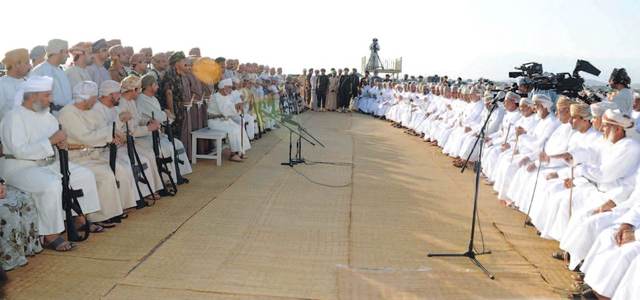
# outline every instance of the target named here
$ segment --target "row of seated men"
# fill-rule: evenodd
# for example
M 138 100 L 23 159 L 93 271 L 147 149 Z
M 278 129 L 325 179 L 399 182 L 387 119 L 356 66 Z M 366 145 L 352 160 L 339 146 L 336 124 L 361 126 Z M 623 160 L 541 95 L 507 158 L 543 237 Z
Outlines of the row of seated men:
M 99 84 L 92 80 L 78 80 L 68 93 L 68 102 L 55 101 L 55 97 L 73 81 L 73 70 L 87 68 L 79 62 L 79 56 L 91 53 L 91 49 L 76 48 L 71 50 L 59 40 L 52 40 L 47 47 L 47 58 L 32 70 L 27 49 L 18 49 L 7 52 L 3 60 L 8 74 L 0 78 L 0 176 L 0 216 L 2 223 L 0 242 L 0 260 L 3 269 L 8 270 L 26 264 L 28 256 L 41 252 L 43 248 L 59 251 L 71 251 L 78 243 L 66 240 L 62 233 L 68 229 L 62 203 L 63 178 L 60 167 L 59 149 L 67 150 L 69 158 L 69 187 L 83 191 L 77 199 L 83 214 L 73 217 L 77 230 L 99 233 L 115 227 L 127 217 L 132 208 L 144 208 L 163 196 L 177 192 L 175 185 L 189 181 L 183 176 L 191 173 L 188 154 L 181 140 L 173 137 L 182 111 L 158 99 L 162 77 L 181 70 L 188 60 L 179 50 L 169 58 L 170 69 L 159 75 L 155 67 L 148 72 L 134 65 L 131 73 L 118 81 L 111 80 L 108 74 Z M 222 80 L 214 86 L 208 86 L 211 92 L 202 105 L 206 110 L 203 120 L 208 128 L 225 132 L 230 161 L 242 162 L 251 146 L 250 141 L 276 126 L 273 116 L 279 112 L 279 77 L 261 73 L 249 63 L 237 71 L 233 67 L 226 69 Z M 94 42 L 93 59 L 102 54 L 103 42 Z M 44 64 L 54 65 L 53 76 L 40 74 Z M 75 61 L 69 66 L 64 65 L 69 54 Z M 186 115 L 182 114 L 182 121 L 191 116 L 187 106 Z
M 507 92 L 495 97 L 491 92 L 492 87 L 479 82 L 463 85 L 407 83 L 375 83 L 364 87 L 357 106 L 361 111 L 389 121 L 396 127 L 406 128 L 406 132 L 420 137 L 431 145 L 442 148 L 443 153 L 451 157 L 453 166 L 462 167 L 469 156 L 473 165 L 481 159 L 481 174 L 503 204 L 528 215 L 528 224 L 536 227 L 542 238 L 558 241 L 560 250 L 552 255 L 564 261 L 573 274 L 574 284 L 571 288 L 570 297 L 597 297 L 603 299 L 634 299 L 640 297 L 640 208 L 640 147 L 639 138 L 640 96 L 629 89 L 630 79 L 626 76 L 612 76 L 610 82 L 613 92 L 600 102 L 588 104 L 581 100 L 560 95 L 554 103 L 549 95 L 532 91 L 529 81 L 520 81 L 518 93 Z M 486 120 L 481 147 L 473 147 Z

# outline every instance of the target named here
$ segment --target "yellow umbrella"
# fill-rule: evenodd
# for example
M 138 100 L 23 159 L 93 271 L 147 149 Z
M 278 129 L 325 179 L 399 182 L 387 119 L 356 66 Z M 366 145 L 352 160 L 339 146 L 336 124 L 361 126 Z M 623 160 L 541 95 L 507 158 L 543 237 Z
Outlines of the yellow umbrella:
M 194 76 L 203 82 L 210 85 L 218 83 L 221 79 L 224 72 L 220 65 L 210 58 L 206 57 L 202 57 L 197 59 L 193 64 L 192 69 Z

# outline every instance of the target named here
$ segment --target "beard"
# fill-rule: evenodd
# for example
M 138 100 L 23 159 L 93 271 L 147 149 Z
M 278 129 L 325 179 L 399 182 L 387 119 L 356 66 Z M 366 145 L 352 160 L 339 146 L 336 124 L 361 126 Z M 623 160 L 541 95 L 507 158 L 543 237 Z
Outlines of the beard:
M 612 143 L 615 143 L 616 138 L 615 136 L 615 132 L 614 130 L 610 130 L 607 135 L 607 140 Z
M 49 108 L 50 109 L 48 105 L 46 106 L 41 103 L 42 102 L 36 101 L 35 101 L 32 106 L 32 109 L 36 112 L 41 114 L 45 114 L 49 112 Z

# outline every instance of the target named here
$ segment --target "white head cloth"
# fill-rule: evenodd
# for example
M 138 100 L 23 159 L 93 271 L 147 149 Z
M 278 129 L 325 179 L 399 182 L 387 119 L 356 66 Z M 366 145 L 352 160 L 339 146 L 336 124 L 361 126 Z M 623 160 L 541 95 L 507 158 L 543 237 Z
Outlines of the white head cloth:
M 83 81 L 76 84 L 73 89 L 73 99 L 74 103 L 85 101 L 93 97 L 98 95 L 98 87 L 96 83 L 92 81 Z
M 613 102 L 607 101 L 604 101 L 600 102 L 594 103 L 590 105 L 592 115 L 595 117 L 600 117 L 604 114 L 606 110 L 611 109 L 616 109 L 617 105 Z
M 17 91 L 14 100 L 14 104 L 17 106 L 22 104 L 24 96 L 24 93 L 43 92 L 52 91 L 53 87 L 53 78 L 46 76 L 31 76 L 24 82 L 20 86 Z
M 525 105 L 532 106 L 534 103 L 530 98 L 526 97 L 522 98 L 521 97 L 519 104 L 520 106 Z
M 550 110 L 553 103 L 549 96 L 542 94 L 537 94 L 532 97 L 534 103 L 539 103 L 548 110 Z
M 103 82 L 102 82 L 99 89 L 99 95 L 102 96 L 106 96 L 111 94 L 114 93 L 120 92 L 121 87 L 119 83 L 113 80 L 107 80 Z
M 603 124 L 607 124 L 621 127 L 625 129 L 632 128 L 634 124 L 633 120 L 628 116 L 623 114 L 620 110 L 616 109 L 609 109 L 604 112 L 603 118 Z
M 59 53 L 60 51 L 68 49 L 68 42 L 64 40 L 58 39 L 53 39 L 49 41 L 47 46 L 46 47 L 46 52 L 48 55 L 55 54 Z
M 221 89 L 222 89 L 227 86 L 232 86 L 233 84 L 232 80 L 229 78 L 222 80 L 218 83 L 218 88 Z

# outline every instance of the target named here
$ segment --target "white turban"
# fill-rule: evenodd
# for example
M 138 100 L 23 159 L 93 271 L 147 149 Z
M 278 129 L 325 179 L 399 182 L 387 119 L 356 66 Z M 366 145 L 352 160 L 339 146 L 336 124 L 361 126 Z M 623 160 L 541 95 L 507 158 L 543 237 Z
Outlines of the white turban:
M 522 98 L 521 97 L 519 104 L 520 106 L 525 105 L 532 106 L 534 103 L 530 98 L 526 97 Z
M 99 90 L 99 95 L 102 96 L 106 96 L 111 94 L 114 93 L 120 92 L 120 85 L 118 82 L 111 80 L 106 80 L 101 83 Z
M 90 98 L 98 95 L 98 87 L 96 83 L 92 81 L 83 81 L 76 84 L 73 89 L 73 101 L 76 103 L 88 100 Z
M 31 76 L 24 82 L 20 85 L 14 99 L 14 103 L 17 107 L 23 102 L 24 94 L 25 93 L 43 92 L 52 91 L 53 87 L 53 78 L 46 76 Z
M 218 83 L 218 88 L 221 89 L 222 89 L 227 86 L 232 86 L 233 84 L 232 80 L 229 78 L 222 80 Z
M 48 76 L 30 76 L 23 84 L 24 92 L 42 92 L 51 91 L 53 87 L 53 78 Z
M 48 55 L 60 53 L 58 52 L 68 49 L 68 42 L 60 39 L 53 39 L 49 41 L 47 46 L 46 47 L 46 51 Z
M 617 105 L 613 102 L 607 101 L 604 101 L 600 102 L 594 103 L 590 105 L 592 115 L 596 117 L 600 117 L 604 114 L 606 110 L 611 109 L 616 109 Z
M 510 91 L 506 94 L 505 99 L 511 99 L 516 102 L 519 102 L 521 100 L 521 96 L 513 92 Z
M 623 114 L 620 110 L 616 109 L 607 109 L 603 116 L 603 124 L 607 124 L 617 126 L 623 127 L 625 129 L 631 128 L 633 125 L 633 120 L 628 116 Z
M 532 97 L 534 103 L 539 103 L 548 110 L 550 110 L 553 103 L 549 96 L 542 94 L 537 94 Z

